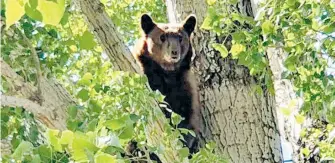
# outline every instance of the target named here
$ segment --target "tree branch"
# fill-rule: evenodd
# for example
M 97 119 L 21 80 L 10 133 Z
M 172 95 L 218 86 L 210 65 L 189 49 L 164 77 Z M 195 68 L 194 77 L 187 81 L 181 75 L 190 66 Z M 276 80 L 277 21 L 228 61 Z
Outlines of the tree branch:
M 118 70 L 134 72 L 140 73 L 140 68 L 138 64 L 136 64 L 135 60 L 130 51 L 124 43 L 121 36 L 116 27 L 104 9 L 104 5 L 100 1 L 96 0 L 78 0 L 77 3 L 80 8 L 87 23 L 93 33 L 95 34 L 96 38 L 113 64 L 114 70 Z
M 40 105 L 32 101 L 27 99 L 10 96 L 2 95 L 0 95 L 1 102 L 1 106 L 17 107 L 21 107 L 30 112 L 40 121 L 48 127 L 50 128 L 54 128 L 56 129 L 58 125 L 54 123 L 54 121 L 50 118 L 52 114 L 52 112 Z
M 42 95 L 44 100 L 43 105 L 40 105 L 40 107 L 47 108 L 49 109 L 40 110 L 41 115 L 40 118 L 44 119 L 43 115 L 48 115 L 45 121 L 42 120 L 42 122 L 45 122 L 47 126 L 55 126 L 51 128 L 62 130 L 66 129 L 66 120 L 67 114 L 66 112 L 68 107 L 75 104 L 75 103 L 72 97 L 58 82 L 53 79 L 48 79 L 42 76 L 41 81 L 42 87 L 42 92 L 49 92 Z M 28 99 L 33 103 L 36 98 L 36 94 L 37 88 L 30 83 L 27 82 L 20 76 L 4 61 L 0 58 L 1 70 L 1 74 L 11 86 L 11 88 L 7 93 L 6 91 L 6 96 L 13 96 L 21 98 Z M 55 125 L 50 125 L 48 121 L 49 121 Z M 40 115 L 38 113 L 37 117 Z
M 124 43 L 120 34 L 110 18 L 104 9 L 104 5 L 98 0 L 79 0 L 75 2 L 77 2 L 86 21 L 91 30 L 94 34 L 96 39 L 97 39 L 114 66 L 114 70 L 118 70 L 142 73 L 140 68 L 132 55 L 129 50 Z M 146 129 L 147 140 L 149 145 L 157 146 L 162 144 L 161 140 L 164 135 L 164 131 L 162 127 L 160 127 L 168 123 L 166 119 L 153 119 L 148 121 L 150 123 Z M 160 160 L 165 163 L 171 162 L 171 160 L 181 161 L 183 160 L 178 160 L 178 154 L 176 150 L 175 144 L 163 144 L 167 147 L 165 152 L 161 154 L 158 153 Z M 160 110 L 156 101 L 152 101 L 152 106 L 157 109 L 157 111 L 163 114 Z
M 18 34 L 22 36 L 24 42 L 29 48 L 31 52 L 31 55 L 35 64 L 36 68 L 37 76 L 37 100 L 39 104 L 42 104 L 43 100 L 42 90 L 41 86 L 42 87 L 41 83 L 42 81 L 42 73 L 41 71 L 39 58 L 36 51 L 31 42 L 26 36 L 24 32 L 17 28 L 15 28 L 15 30 Z

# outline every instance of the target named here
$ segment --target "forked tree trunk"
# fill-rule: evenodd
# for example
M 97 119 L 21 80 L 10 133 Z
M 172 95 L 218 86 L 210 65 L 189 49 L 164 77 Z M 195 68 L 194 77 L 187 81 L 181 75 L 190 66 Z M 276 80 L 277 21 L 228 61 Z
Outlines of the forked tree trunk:
M 214 140 L 218 146 L 217 152 L 225 155 L 232 162 L 281 162 L 280 141 L 276 120 L 276 112 L 274 108 L 274 98 L 264 89 L 261 95 L 256 94 L 251 90 L 256 84 L 256 79 L 249 75 L 249 71 L 245 68 L 237 65 L 235 61 L 230 59 L 222 59 L 218 53 L 211 47 L 211 43 L 215 42 L 215 35 L 206 31 L 202 31 L 198 28 L 195 34 L 194 43 L 195 52 L 196 56 L 194 62 L 194 70 L 199 80 L 199 85 L 201 92 L 202 112 L 204 124 L 202 128 L 202 135 L 203 141 Z M 91 28 L 115 67 L 116 70 L 137 71 L 138 67 L 120 38 L 120 36 L 98 0 L 77 0 Z M 44 98 L 46 100 L 42 106 L 52 112 L 49 119 L 61 120 L 59 126 L 54 128 L 65 129 L 65 111 L 67 106 L 74 103 L 66 91 L 56 83 L 45 80 L 45 91 L 51 90 L 52 94 Z M 166 0 L 168 7 L 169 19 L 179 21 L 191 13 L 196 13 L 198 20 L 198 26 L 199 28 L 206 14 L 206 5 L 205 0 Z M 161 155 L 162 162 L 169 162 L 178 158 L 176 153 L 173 149 Z M 29 99 L 32 93 L 37 88 L 27 84 L 23 86 L 28 91 L 27 95 L 22 97 Z M 25 83 L 16 77 L 12 76 L 19 89 Z M 151 135 L 150 141 L 154 144 L 158 140 L 161 134 Z M 151 129 L 160 130 L 159 125 L 163 122 L 155 121 Z M 244 11 L 250 11 L 250 6 L 244 5 Z M 19 90 L 23 93 L 24 90 Z
M 215 34 L 205 31 L 200 30 L 199 28 L 205 18 L 207 5 L 205 0 L 166 0 L 168 11 L 168 15 L 170 22 L 179 22 L 184 19 L 187 15 L 192 13 L 196 14 L 198 23 L 198 28 L 194 36 L 194 49 L 196 54 L 193 67 L 195 73 L 199 78 L 199 84 L 201 96 L 203 124 L 202 131 L 202 138 L 205 143 L 213 139 L 217 145 L 217 152 L 223 154 L 232 162 L 241 163 L 258 162 L 262 163 L 267 162 L 281 162 L 282 158 L 281 156 L 280 139 L 277 122 L 274 97 L 264 88 L 262 94 L 257 94 L 253 91 L 253 87 L 256 86 L 256 78 L 250 76 L 248 70 L 244 67 L 237 65 L 236 61 L 229 58 L 223 60 L 220 56 L 210 45 L 216 42 Z M 240 3 L 240 9 L 245 12 L 252 11 L 250 2 L 245 1 Z

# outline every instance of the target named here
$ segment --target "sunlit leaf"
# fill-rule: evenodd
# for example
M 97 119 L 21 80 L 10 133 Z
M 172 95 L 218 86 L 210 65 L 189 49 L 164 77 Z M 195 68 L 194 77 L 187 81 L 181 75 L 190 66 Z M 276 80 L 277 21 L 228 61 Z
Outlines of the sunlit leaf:
M 92 74 L 88 72 L 89 73 L 85 73 L 82 78 L 79 82 L 81 84 L 86 85 L 90 85 L 91 83 L 92 78 L 93 80 L 93 75 Z
M 94 162 L 99 163 L 116 163 L 116 161 L 115 157 L 114 157 L 111 155 L 105 153 L 99 152 L 94 156 Z
M 33 147 L 32 143 L 31 143 L 27 141 L 22 141 L 15 150 L 13 154 L 11 156 L 16 159 L 18 160 L 22 160 L 21 159 L 25 153 L 26 154 L 27 154 L 32 151 Z
M 302 148 L 301 151 L 302 152 L 304 156 L 309 156 L 310 152 L 311 151 L 307 148 Z
M 265 35 L 272 33 L 274 29 L 273 23 L 270 21 L 268 20 L 263 23 L 262 24 L 262 30 Z
M 59 134 L 59 130 L 48 129 L 47 132 L 47 137 L 50 144 L 51 145 L 52 145 L 55 150 L 59 152 L 62 152 L 63 150 L 61 145 L 59 141 L 58 134 Z
M 109 128 L 109 129 L 116 130 L 120 129 L 126 125 L 124 119 L 115 119 L 111 120 L 107 120 L 105 123 L 105 126 Z
M 29 0 L 29 3 L 26 3 L 25 6 L 25 13 L 31 18 L 35 20 L 42 21 L 43 19 L 43 17 L 40 11 L 38 9 L 37 11 L 38 0 Z
M 206 1 L 208 5 L 214 5 L 216 2 L 216 0 L 208 0 Z
M 37 10 L 40 11 L 41 15 L 42 15 L 43 19 L 42 21 L 46 24 L 55 25 L 55 26 L 59 24 L 60 21 L 63 16 L 65 9 L 65 0 L 38 0 L 38 3 Z
M 119 136 L 120 139 L 128 139 L 132 138 L 132 137 L 134 133 L 134 128 L 132 124 L 127 124 L 129 125 L 124 128 Z
M 302 124 L 305 120 L 305 117 L 303 115 L 299 114 L 295 116 L 296 121 L 298 124 Z
M 234 43 L 230 51 L 232 55 L 233 59 L 236 59 L 240 53 L 245 51 L 246 49 L 244 45 L 237 43 L 235 45 Z
M 72 131 L 66 130 L 64 131 L 62 131 L 62 135 L 59 142 L 61 144 L 71 144 L 73 139 L 73 135 L 74 135 Z
M 26 2 L 26 0 L 6 0 L 6 27 L 7 29 L 13 24 L 17 21 L 23 16 L 25 12 L 24 11 L 24 5 Z
M 181 158 L 183 158 L 188 157 L 189 153 L 189 149 L 186 147 L 179 149 L 178 152 Z
M 81 37 L 79 37 L 79 45 L 82 49 L 89 50 L 93 49 L 96 45 L 95 40 L 94 42 L 94 37 L 89 31 L 85 31 Z
M 223 59 L 224 58 L 228 56 L 228 51 L 224 45 L 223 44 L 219 44 L 215 43 L 211 45 L 213 46 L 213 48 L 218 51 L 219 51 Z
M 281 108 L 280 111 L 286 116 L 290 116 L 292 112 L 292 110 L 288 108 Z
M 89 98 L 89 91 L 85 89 L 82 89 L 78 92 L 77 97 L 78 97 L 84 101 L 87 101 Z

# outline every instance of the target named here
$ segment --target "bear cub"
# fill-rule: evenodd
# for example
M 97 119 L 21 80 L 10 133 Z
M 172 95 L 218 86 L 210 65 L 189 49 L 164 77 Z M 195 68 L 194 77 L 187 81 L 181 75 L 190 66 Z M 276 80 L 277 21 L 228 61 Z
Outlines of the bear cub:
M 178 126 L 180 128 L 186 128 L 194 131 L 198 136 L 200 129 L 200 103 L 197 84 L 194 76 L 191 71 L 191 59 L 193 54 L 191 42 L 191 37 L 196 25 L 196 18 L 193 14 L 189 16 L 181 23 L 165 24 L 155 23 L 149 15 L 143 14 L 141 20 L 142 36 L 137 43 L 133 51 L 133 54 L 140 65 L 145 75 L 147 76 L 149 84 L 152 90 L 158 90 L 165 96 L 165 100 L 170 106 L 172 111 L 185 118 Z M 191 153 L 197 152 L 198 140 L 189 134 L 188 135 L 184 135 L 185 145 L 189 148 Z M 170 118 L 168 112 L 164 112 L 168 118 Z

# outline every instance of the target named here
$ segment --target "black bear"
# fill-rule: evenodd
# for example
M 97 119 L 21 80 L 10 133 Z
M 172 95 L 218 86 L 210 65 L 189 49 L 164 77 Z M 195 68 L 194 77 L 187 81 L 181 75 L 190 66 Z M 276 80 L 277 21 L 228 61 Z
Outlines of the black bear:
M 165 97 L 165 101 L 171 106 L 171 110 L 185 118 L 178 126 L 180 128 L 185 128 L 193 130 L 198 136 L 200 129 L 200 103 L 197 84 L 194 76 L 191 70 L 191 59 L 193 54 L 191 42 L 191 37 L 196 25 L 196 17 L 193 15 L 188 16 L 182 23 L 167 24 L 155 23 L 149 15 L 145 14 L 141 18 L 141 26 L 143 33 L 133 50 L 133 54 L 138 62 L 141 66 L 144 73 L 147 76 L 149 84 L 152 90 L 159 90 Z M 185 135 L 186 145 L 193 154 L 197 148 L 197 139 L 189 135 Z

